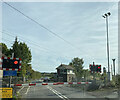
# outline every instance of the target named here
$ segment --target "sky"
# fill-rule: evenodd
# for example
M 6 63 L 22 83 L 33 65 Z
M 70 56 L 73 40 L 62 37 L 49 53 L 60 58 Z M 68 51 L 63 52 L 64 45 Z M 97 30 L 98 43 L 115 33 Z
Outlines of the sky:
M 9 49 L 12 45 L 16 36 L 17 36 L 19 41 L 21 42 L 25 42 L 27 44 L 31 51 L 32 55 L 32 61 L 31 63 L 34 70 L 42 72 L 55 72 L 57 67 L 62 63 L 63 64 L 70 64 L 68 63 L 72 61 L 72 59 L 76 57 L 83 58 L 84 62 L 84 68 L 87 69 L 89 68 L 89 64 L 93 63 L 94 60 L 95 64 L 101 64 L 102 68 L 105 67 L 107 68 L 107 60 L 106 37 L 106 26 L 105 19 L 101 16 L 107 12 L 111 12 L 111 16 L 109 16 L 109 33 L 110 55 L 110 66 L 112 63 L 112 59 L 115 58 L 116 60 L 116 68 L 117 70 L 118 62 L 118 7 L 118 3 L 116 2 L 7 2 L 11 5 L 39 23 L 47 28 L 64 39 L 64 40 L 60 39 L 50 32 L 32 21 L 13 9 L 4 3 L 2 5 L 2 30 L 0 30 L 0 32 L 3 31 L 2 36 L 2 42 L 6 44 L 8 44 L 7 45 Z M 68 43 L 64 41 L 68 41 L 70 43 Z

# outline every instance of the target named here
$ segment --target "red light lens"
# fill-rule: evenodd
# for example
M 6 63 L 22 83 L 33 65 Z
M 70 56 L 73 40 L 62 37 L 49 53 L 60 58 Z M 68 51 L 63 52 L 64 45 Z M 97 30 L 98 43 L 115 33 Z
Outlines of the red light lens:
M 14 61 L 14 64 L 18 64 L 18 61 Z
M 97 68 L 100 69 L 100 67 Z

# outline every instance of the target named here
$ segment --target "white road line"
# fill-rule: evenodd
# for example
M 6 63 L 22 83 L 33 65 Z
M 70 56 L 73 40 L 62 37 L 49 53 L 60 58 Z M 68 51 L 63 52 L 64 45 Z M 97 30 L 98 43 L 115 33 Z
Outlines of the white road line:
M 25 94 L 27 94 L 30 88 L 30 86 L 29 86 Z
M 66 96 L 62 95 L 62 94 L 51 87 L 49 86 L 46 87 L 49 89 L 58 96 L 62 99 L 65 100 L 69 100 Z
M 19 88 L 18 94 L 24 87 L 24 86 L 20 89 Z
M 66 100 L 64 98 L 52 89 L 50 89 L 52 92 L 56 94 L 56 95 L 64 100 Z

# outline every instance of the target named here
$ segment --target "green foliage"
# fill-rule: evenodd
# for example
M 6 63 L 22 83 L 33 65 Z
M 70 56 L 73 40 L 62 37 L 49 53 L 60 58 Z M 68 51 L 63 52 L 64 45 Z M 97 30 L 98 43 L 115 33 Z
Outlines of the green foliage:
M 120 90 L 120 75 L 116 75 L 116 85 Z
M 20 42 L 20 44 L 17 40 L 17 36 L 15 39 L 15 41 L 12 47 L 11 52 L 14 53 L 14 57 L 17 58 L 21 58 L 22 60 L 22 66 L 20 74 L 19 72 L 20 75 L 19 76 L 25 77 L 26 75 L 26 70 L 27 64 L 31 62 L 32 57 L 31 52 L 29 49 L 29 47 L 27 47 L 27 44 Z
M 32 70 L 31 76 L 30 74 L 32 80 L 39 79 L 41 78 L 41 73 L 37 71 Z
M 21 58 L 22 59 L 22 63 L 25 63 L 26 64 L 31 62 L 32 57 L 31 52 L 29 48 L 28 46 L 27 48 L 27 44 L 20 42 L 20 44 L 17 40 L 17 36 L 11 50 L 14 54 L 14 57 L 17 58 Z
M 107 76 L 106 72 L 105 74 L 104 72 L 101 76 L 101 80 L 104 81 L 106 80 Z
M 7 55 L 5 56 L 11 57 L 11 53 L 10 49 L 7 48 L 6 44 L 2 43 L 0 43 L 0 50 L 2 50 L 2 54 Z
M 70 66 L 71 64 L 74 68 L 75 73 L 78 81 L 82 78 L 83 74 L 83 63 L 84 63 L 83 59 L 81 59 L 77 57 L 73 59 L 72 62 L 69 63 Z
M 1 45 L 0 49 L 2 49 L 2 53 L 6 56 L 11 57 L 13 52 L 14 54 L 14 58 L 21 58 L 22 60 L 22 67 L 20 73 L 19 71 L 17 75 L 20 77 L 25 77 L 29 79 L 39 79 L 41 77 L 41 73 L 33 70 L 31 64 L 28 64 L 32 62 L 31 61 L 32 57 L 31 52 L 28 46 L 27 45 L 27 44 L 20 42 L 19 43 L 16 36 L 13 46 L 12 44 L 12 48 L 8 49 L 6 45 L 7 44 L 1 43 L 0 42 L 0 47 Z
M 90 74 L 91 75 L 89 71 L 87 70 L 89 69 L 83 69 L 83 77 L 87 80 L 91 79 L 90 78 Z

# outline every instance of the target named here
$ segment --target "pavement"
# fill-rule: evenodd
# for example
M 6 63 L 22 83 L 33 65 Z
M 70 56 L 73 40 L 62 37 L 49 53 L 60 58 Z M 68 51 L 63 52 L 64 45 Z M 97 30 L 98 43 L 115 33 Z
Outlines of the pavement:
M 86 89 L 75 88 L 71 87 L 68 85 L 49 85 L 41 86 L 43 85 L 38 85 L 36 86 L 23 86 L 21 87 L 17 90 L 19 94 L 21 97 L 22 98 L 52 98 L 50 99 L 54 98 L 62 100 L 69 100 L 73 98 L 117 98 L 118 95 L 117 95 L 116 91 L 109 91 L 108 90 L 109 94 L 105 94 L 104 96 L 104 93 L 98 96 L 93 94 L 95 94 L 95 92 L 88 92 L 84 90 Z M 83 87 L 83 85 L 80 86 Z M 100 94 L 100 92 L 97 93 Z

